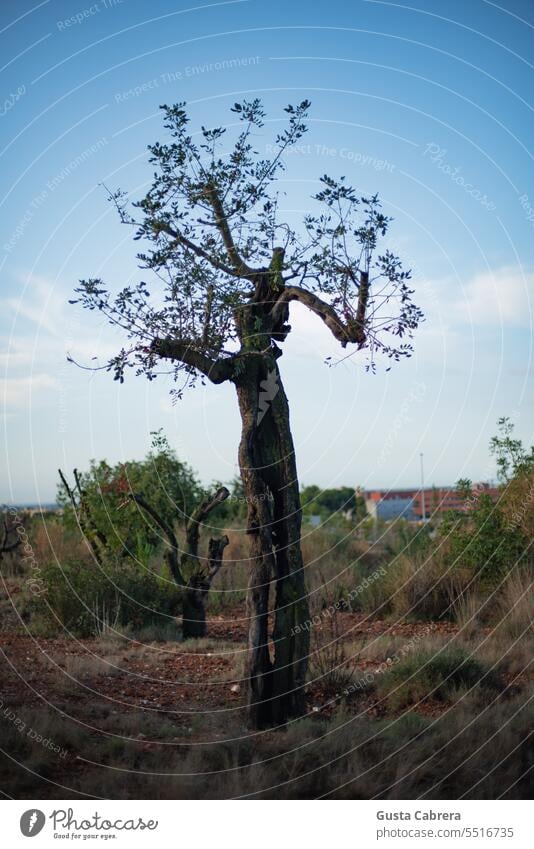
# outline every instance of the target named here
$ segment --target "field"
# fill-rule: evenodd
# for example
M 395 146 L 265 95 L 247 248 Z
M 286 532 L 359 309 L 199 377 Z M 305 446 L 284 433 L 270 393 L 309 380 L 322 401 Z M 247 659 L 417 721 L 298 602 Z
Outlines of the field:
M 182 641 L 179 617 L 165 614 L 142 626 L 120 624 L 115 611 L 95 616 L 95 633 L 83 637 L 62 623 L 67 603 L 63 595 L 56 622 L 42 613 L 52 596 L 37 597 L 35 564 L 49 561 L 54 551 L 65 559 L 77 553 L 90 571 L 88 552 L 63 531 L 57 517 L 36 518 L 29 524 L 34 572 L 10 554 L 2 562 L 0 715 L 3 746 L 0 781 L 6 796 L 17 798 L 384 798 L 528 798 L 533 789 L 532 696 L 534 691 L 531 572 L 524 566 L 511 568 L 490 586 L 460 568 L 450 569 L 436 544 L 418 552 L 417 531 L 407 541 L 407 527 L 385 529 L 371 542 L 350 530 L 305 532 L 303 545 L 311 593 L 313 621 L 306 715 L 284 727 L 252 732 L 247 725 L 245 671 L 247 624 L 243 535 L 233 527 L 225 563 L 209 595 L 207 638 Z

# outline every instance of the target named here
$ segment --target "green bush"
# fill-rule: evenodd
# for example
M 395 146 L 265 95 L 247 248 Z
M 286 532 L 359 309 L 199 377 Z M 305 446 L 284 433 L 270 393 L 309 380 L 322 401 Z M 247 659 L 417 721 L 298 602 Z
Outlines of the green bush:
M 528 550 L 527 541 L 521 529 L 509 522 L 500 502 L 494 503 L 491 497 L 483 492 L 478 494 L 472 490 L 471 481 L 459 481 L 458 489 L 464 497 L 467 507 L 465 512 L 450 511 L 440 527 L 440 538 L 444 541 L 447 563 L 454 568 L 458 567 L 467 568 L 482 584 L 493 585 L 523 560 Z
M 129 501 L 131 494 L 141 494 L 169 526 L 183 525 L 203 496 L 203 490 L 195 473 L 188 464 L 180 460 L 164 435 L 159 431 L 152 433 L 152 448 L 143 461 L 128 461 L 111 466 L 107 461 L 91 461 L 89 471 L 79 475 L 79 482 L 84 494 L 85 508 L 107 551 L 120 556 L 139 557 L 147 546 L 151 549 L 161 545 L 162 532 L 149 515 L 137 505 Z M 58 489 L 58 503 L 63 507 L 62 520 L 67 530 L 78 530 L 78 517 L 74 511 L 63 480 Z
M 415 653 L 399 661 L 376 679 L 375 688 L 377 695 L 386 701 L 389 708 L 395 710 L 412 705 L 429 698 L 447 701 L 459 689 L 470 689 L 476 686 L 498 692 L 503 686 L 500 675 L 461 649 L 455 648 L 447 648 L 436 653 L 426 652 Z
M 79 560 L 62 563 L 50 562 L 44 565 L 41 573 L 45 592 L 34 600 L 35 611 L 45 622 L 51 632 L 56 632 L 62 628 L 81 637 L 99 636 L 109 627 L 128 627 L 135 630 L 166 623 L 179 612 L 181 596 L 179 589 L 166 575 L 161 576 L 130 562 L 106 564 L 102 569 L 97 564 Z

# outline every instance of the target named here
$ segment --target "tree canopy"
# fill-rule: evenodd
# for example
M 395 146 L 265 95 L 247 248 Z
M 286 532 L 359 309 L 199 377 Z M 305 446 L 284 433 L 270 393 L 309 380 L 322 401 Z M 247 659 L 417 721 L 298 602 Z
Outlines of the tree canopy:
M 122 190 L 109 194 L 123 222 L 135 228 L 135 239 L 149 243 L 146 250 L 138 253 L 139 266 L 150 273 L 150 278 L 124 287 L 114 296 L 99 278 L 80 281 L 74 302 L 102 312 L 112 324 L 122 327 L 131 341 L 104 365 L 121 382 L 128 366 L 152 380 L 159 374 L 158 362 L 167 360 L 179 394 L 200 376 L 217 383 L 230 378 L 237 367 L 240 314 L 262 302 L 264 315 L 255 318 L 257 334 L 267 346 L 285 339 L 289 331 L 288 306 L 292 300 L 304 304 L 321 319 L 344 348 L 349 342 L 368 352 L 367 368 L 374 368 L 377 351 L 395 360 L 412 354 L 411 337 L 423 314 L 411 299 L 410 270 L 404 270 L 399 258 L 380 244 L 392 220 L 382 210 L 378 195 L 363 196 L 344 179 L 325 175 L 298 230 L 280 218 L 280 194 L 275 184 L 284 166 L 283 154 L 305 134 L 309 102 L 286 106 L 287 125 L 275 138 L 275 153 L 269 158 L 261 157 L 254 146 L 254 132 L 263 126 L 265 114 L 260 100 L 237 102 L 232 109 L 235 119 L 229 127 L 205 128 L 193 136 L 184 103 L 162 107 L 168 140 L 148 146 L 155 177 L 145 197 L 131 204 Z
M 150 518 L 145 511 L 130 502 L 129 497 L 135 493 L 141 493 L 168 525 L 172 527 L 177 521 L 184 528 L 197 503 L 205 494 L 196 474 L 190 466 L 178 458 L 161 430 L 153 433 L 151 449 L 144 460 L 132 460 L 111 465 L 105 460 L 91 462 L 89 470 L 78 475 L 85 502 L 97 531 L 105 538 L 107 548 L 117 554 L 127 554 L 137 558 L 145 548 L 157 548 L 162 541 L 161 531 Z M 63 481 L 58 487 L 58 502 L 64 506 L 66 522 L 72 524 L 78 523 Z

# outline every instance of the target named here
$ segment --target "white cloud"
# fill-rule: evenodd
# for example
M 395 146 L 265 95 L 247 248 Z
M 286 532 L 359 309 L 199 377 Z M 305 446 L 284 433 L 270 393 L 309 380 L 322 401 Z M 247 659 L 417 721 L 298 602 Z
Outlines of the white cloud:
M 457 321 L 479 325 L 494 326 L 510 325 L 515 326 L 531 326 L 533 318 L 534 294 L 534 273 L 528 272 L 518 267 L 509 266 L 478 274 L 466 283 L 460 295 L 454 303 L 454 316 Z
M 38 326 L 53 335 L 57 335 L 64 318 L 64 309 L 66 305 L 66 299 L 58 282 L 38 275 L 33 274 L 29 277 L 18 273 L 17 277 L 20 283 L 24 286 L 19 297 L 9 297 L 4 300 L 4 305 L 14 317 L 24 319 Z
M 0 379 L 0 397 L 6 406 L 15 407 L 24 407 L 34 400 L 34 395 L 39 395 L 44 390 L 55 390 L 58 386 L 58 381 L 51 375 L 44 373 L 40 373 L 28 377 Z
M 5 375 L 1 385 L 5 406 L 21 407 L 30 401 L 29 391 L 36 392 L 57 386 L 60 378 L 64 381 L 66 368 L 75 369 L 75 365 L 67 365 L 67 354 L 71 354 L 77 362 L 91 366 L 102 365 L 117 351 L 112 339 L 102 338 L 103 323 L 85 322 L 81 312 L 68 304 L 68 299 L 72 294 L 60 281 L 34 274 L 30 276 L 20 273 L 15 276 L 20 284 L 20 294 L 8 296 L 0 300 L 0 314 L 13 322 L 14 333 L 4 332 L 1 338 L 0 367 Z M 99 361 L 93 359 L 96 353 Z M 37 368 L 39 373 L 31 374 Z

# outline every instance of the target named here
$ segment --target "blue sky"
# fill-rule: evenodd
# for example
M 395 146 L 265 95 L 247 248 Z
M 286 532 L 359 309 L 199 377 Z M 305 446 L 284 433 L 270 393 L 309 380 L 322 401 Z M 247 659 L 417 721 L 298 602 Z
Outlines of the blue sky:
M 250 1 L 196 4 L 169 1 L 3 0 L 1 5 L 0 194 L 0 311 L 2 403 L 1 501 L 50 501 L 55 495 L 58 466 L 85 468 L 92 456 L 116 461 L 145 455 L 152 430 L 163 427 L 180 456 L 197 468 L 203 480 L 230 479 L 236 472 L 239 420 L 232 386 L 198 388 L 173 407 L 164 380 L 150 383 L 131 376 L 121 387 L 106 374 L 82 371 L 66 362 L 66 352 L 85 362 L 111 354 L 121 343 L 120 335 L 94 315 L 67 304 L 79 277 L 101 276 L 114 289 L 136 278 L 135 244 L 116 218 L 100 183 L 142 194 L 150 178 L 145 145 L 163 136 L 158 104 L 187 100 L 193 126 L 227 124 L 235 99 L 261 95 L 270 118 L 256 144 L 267 153 L 288 102 L 312 100 L 310 131 L 288 162 L 283 185 L 289 215 L 303 215 L 321 174 L 343 175 L 363 193 L 380 192 L 386 212 L 394 216 L 390 244 L 413 269 L 414 286 L 427 318 L 416 337 L 416 355 L 386 373 L 384 362 L 372 376 L 357 356 L 330 369 L 322 361 L 340 352 L 320 321 L 296 305 L 281 367 L 290 401 L 301 481 L 323 485 L 406 486 L 419 483 L 419 452 L 424 452 L 427 484 L 451 483 L 463 476 L 485 481 L 495 474 L 486 448 L 498 416 L 511 415 L 525 443 L 533 439 L 532 297 L 534 292 L 533 67 L 534 8 L 528 0 L 453 2 L 430 0 L 413 5 L 359 0 L 317 4 Z

